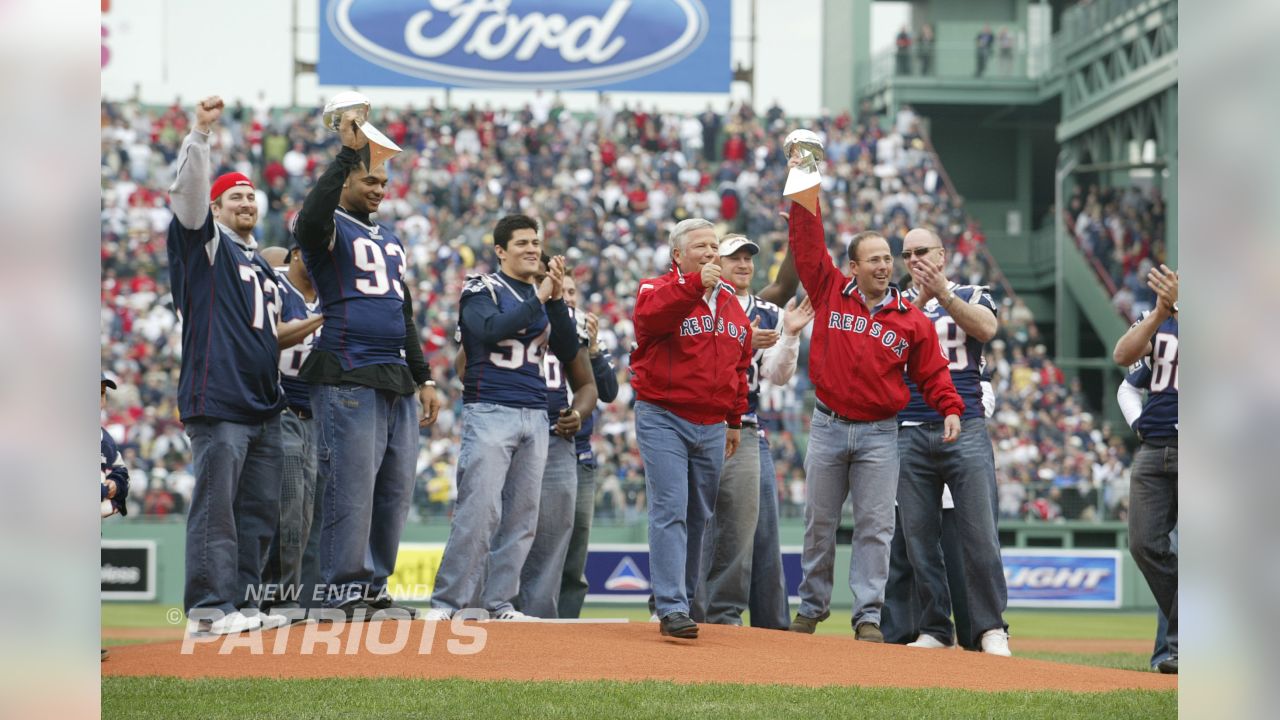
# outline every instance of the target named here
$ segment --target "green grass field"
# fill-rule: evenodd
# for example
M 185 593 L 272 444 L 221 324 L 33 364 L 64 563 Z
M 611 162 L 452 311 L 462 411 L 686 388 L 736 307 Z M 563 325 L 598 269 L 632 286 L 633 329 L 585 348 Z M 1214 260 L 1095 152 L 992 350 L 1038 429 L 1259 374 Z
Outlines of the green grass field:
M 1177 717 L 1176 693 L 1126 692 L 1090 694 L 1046 693 L 984 693 L 950 690 L 907 690 L 872 688 L 809 688 L 726 685 L 680 685 L 658 682 L 503 682 L 387 680 L 230 680 L 191 681 L 151 678 L 110 678 L 103 682 L 103 718 L 275 718 L 348 719 L 352 717 L 409 718 L 607 718 L 701 719 L 752 718 L 771 720 L 782 717 L 953 718 L 1146 718 Z
M 1092 694 L 1052 692 L 986 693 L 939 689 L 833 688 L 810 689 L 781 686 L 683 685 L 661 682 L 556 682 L 373 680 L 220 680 L 194 681 L 166 678 L 107 678 L 102 679 L 103 718 L 348 718 L 356 716 L 391 718 L 588 718 L 599 717 L 670 718 L 678 713 L 682 720 L 708 718 L 846 717 L 907 718 L 935 717 L 1084 718 L 1176 718 L 1177 693 L 1132 691 Z M 1006 613 L 1013 637 L 1011 645 L 1020 657 L 1138 671 L 1148 670 L 1148 656 L 1134 653 L 1081 654 L 1077 653 L 1017 652 L 1017 638 L 1152 639 L 1155 619 L 1149 613 L 1020 610 Z M 108 635 L 111 628 L 176 628 L 166 618 L 168 606 L 140 604 L 113 604 L 102 607 L 102 625 Z M 647 610 L 634 606 L 596 606 L 585 611 L 583 616 L 648 621 Z M 819 626 L 819 634 L 851 634 L 847 616 L 837 613 Z M 106 640 L 106 646 L 139 641 Z

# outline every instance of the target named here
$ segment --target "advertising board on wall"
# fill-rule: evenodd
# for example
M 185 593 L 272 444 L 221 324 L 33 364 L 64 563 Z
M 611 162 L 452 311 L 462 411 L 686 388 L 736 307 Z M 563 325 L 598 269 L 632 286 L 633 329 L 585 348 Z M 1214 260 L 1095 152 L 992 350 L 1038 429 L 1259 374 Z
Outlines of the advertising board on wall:
M 329 0 L 322 6 L 317 69 L 321 85 L 487 87 L 507 87 L 682 92 L 727 92 L 731 82 L 730 51 L 730 0 Z

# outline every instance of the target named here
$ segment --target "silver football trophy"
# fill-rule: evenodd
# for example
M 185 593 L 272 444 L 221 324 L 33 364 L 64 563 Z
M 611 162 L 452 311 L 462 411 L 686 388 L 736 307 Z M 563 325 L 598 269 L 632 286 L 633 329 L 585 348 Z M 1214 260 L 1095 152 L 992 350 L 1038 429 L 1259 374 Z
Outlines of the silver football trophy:
M 820 137 L 809 129 L 797 129 L 788 135 L 784 142 L 784 154 L 789 160 L 793 153 L 799 153 L 800 165 L 790 169 L 784 188 L 784 197 L 800 204 L 812 213 L 817 213 L 821 180 L 818 164 L 825 156 L 823 145 Z
M 331 131 L 339 132 L 341 119 L 346 112 L 353 110 L 359 115 L 359 127 L 368 139 L 369 143 L 365 150 L 368 155 L 364 158 L 370 171 L 374 170 L 387 160 L 402 151 L 400 147 L 368 121 L 371 110 L 370 100 L 360 92 L 344 91 L 334 96 L 324 107 L 322 118 L 323 125 Z

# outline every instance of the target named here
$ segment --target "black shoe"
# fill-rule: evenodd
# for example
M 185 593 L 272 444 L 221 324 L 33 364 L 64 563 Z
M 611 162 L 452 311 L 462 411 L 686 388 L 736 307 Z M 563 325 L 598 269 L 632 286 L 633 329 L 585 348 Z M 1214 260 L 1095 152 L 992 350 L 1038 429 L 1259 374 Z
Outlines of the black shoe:
M 1156 665 L 1158 670 L 1161 674 L 1178 674 L 1178 659 L 1177 655 L 1172 655 Z
M 109 656 L 109 650 L 106 648 L 101 648 L 101 658 L 100 662 L 105 661 Z
M 374 611 L 379 613 L 378 619 L 405 620 L 412 620 L 418 617 L 419 609 L 396 602 L 388 594 L 383 594 L 374 599 L 365 601 L 366 605 Z
M 355 599 L 347 602 L 335 608 L 328 609 L 322 612 L 320 622 L 332 622 L 340 619 L 345 622 L 364 622 L 371 619 L 375 611 L 364 599 Z
M 698 626 L 686 612 L 674 612 L 662 618 L 660 624 L 660 633 L 664 636 L 669 636 L 686 639 L 696 639 L 698 634 Z

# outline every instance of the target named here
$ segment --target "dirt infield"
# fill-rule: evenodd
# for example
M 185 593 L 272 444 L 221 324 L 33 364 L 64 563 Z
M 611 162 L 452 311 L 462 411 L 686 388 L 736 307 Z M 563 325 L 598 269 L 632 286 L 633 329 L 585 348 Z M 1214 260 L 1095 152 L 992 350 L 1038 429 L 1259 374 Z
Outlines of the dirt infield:
M 235 648 L 221 641 L 195 644 L 184 655 L 182 641 L 116 646 L 102 668 L 103 676 L 250 677 L 300 678 L 343 677 L 459 678 L 483 680 L 654 680 L 819 686 L 939 687 L 991 691 L 1030 691 L 1055 690 L 1086 692 L 1133 689 L 1176 690 L 1176 677 L 954 651 L 936 651 L 856 642 L 852 638 L 816 636 L 721 626 L 703 626 L 698 641 L 681 641 L 661 637 L 653 623 L 612 624 L 490 623 L 469 626 L 471 635 L 455 635 L 448 623 L 377 623 L 348 626 L 333 631 L 330 646 L 317 636 L 314 624 L 252 635 L 237 636 Z M 472 654 L 451 654 L 449 644 L 474 651 L 478 646 L 475 630 L 486 632 L 483 649 Z M 378 654 L 379 643 L 391 644 L 398 633 L 405 641 L 398 653 Z

